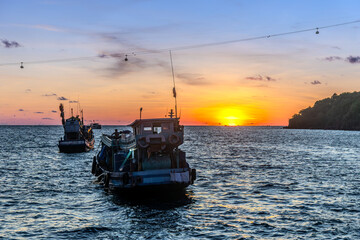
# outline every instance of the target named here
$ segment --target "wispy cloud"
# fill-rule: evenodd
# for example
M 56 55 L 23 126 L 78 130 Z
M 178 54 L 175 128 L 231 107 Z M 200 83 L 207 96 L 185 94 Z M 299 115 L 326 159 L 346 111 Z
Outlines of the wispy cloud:
M 309 82 L 313 85 L 318 85 L 323 83 L 319 82 L 321 81 L 315 80 L 311 82 Z
M 36 114 L 43 114 L 43 112 L 33 112 Z
M 323 60 L 331 62 L 336 61 L 344 60 L 344 61 L 349 63 L 351 64 L 355 64 L 360 63 L 360 56 L 350 56 L 346 58 L 345 59 L 339 56 L 330 56 L 323 59 Z
M 153 98 L 157 97 L 157 93 L 153 91 L 152 92 L 148 92 L 147 94 L 142 95 L 142 98 L 147 99 L 155 99 Z
M 134 56 L 128 56 L 128 61 L 124 61 L 124 55 L 121 53 L 112 53 L 111 55 L 107 55 L 105 56 L 110 57 L 116 60 L 116 62 L 111 64 L 113 65 L 104 69 L 109 75 L 109 77 L 116 77 L 126 75 L 134 72 L 143 71 L 144 69 L 153 68 L 159 68 L 163 69 L 167 71 L 169 70 L 169 65 L 166 63 L 162 61 L 155 59 L 153 59 L 150 61 Z
M 134 28 L 123 29 L 120 31 L 107 32 L 103 32 L 91 33 L 99 38 L 103 41 L 116 44 L 117 45 L 123 47 L 127 49 L 132 49 L 138 51 L 144 51 L 142 50 L 150 51 L 142 47 L 135 43 L 140 41 L 134 41 L 134 39 L 138 39 L 145 34 L 151 34 L 165 32 L 169 33 L 171 31 L 176 31 L 181 27 L 180 24 L 165 23 L 157 26 L 146 27 Z
M 49 25 L 31 25 L 30 27 L 43 30 L 55 32 L 65 32 L 66 30 L 53 26 Z
M 269 76 L 255 75 L 257 76 L 252 76 L 244 78 L 248 80 L 259 81 L 269 81 L 267 82 L 274 81 L 278 80 Z
M 78 101 L 72 100 L 70 100 L 69 103 L 78 103 Z
M 352 64 L 359 63 L 360 63 L 360 56 L 350 56 L 348 57 L 347 57 L 346 61 Z
M 57 113 L 58 112 L 54 110 L 50 111 L 53 113 Z
M 1 39 L 1 42 L 5 48 L 14 48 L 21 47 L 21 46 L 18 42 L 14 41 L 10 41 L 5 39 Z
M 27 89 L 26 88 L 25 93 L 30 93 L 31 91 L 31 89 Z
M 45 117 L 41 119 L 45 120 L 54 120 L 54 119 L 47 117 Z
M 342 60 L 342 57 L 336 56 L 330 56 L 323 59 L 323 60 L 331 62 L 333 61 Z
M 62 96 L 61 96 L 56 99 L 62 101 L 68 100 L 68 99 Z
M 199 74 L 186 73 L 182 73 L 175 76 L 180 79 L 181 79 L 182 82 L 189 85 L 205 85 L 209 84 L 203 76 Z
M 58 95 L 54 93 L 50 93 L 48 94 L 44 94 L 41 96 L 49 97 L 56 96 Z
M 17 111 L 23 112 L 24 110 L 25 109 L 20 109 Z

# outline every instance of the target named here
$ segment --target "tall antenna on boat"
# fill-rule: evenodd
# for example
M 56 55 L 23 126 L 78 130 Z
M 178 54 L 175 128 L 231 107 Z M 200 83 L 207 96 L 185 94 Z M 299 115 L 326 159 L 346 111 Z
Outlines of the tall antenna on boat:
M 172 55 L 171 50 L 169 50 L 171 65 L 172 70 L 173 86 L 173 96 L 175 100 L 175 118 L 177 118 L 177 101 L 176 90 L 175 81 L 174 70 L 173 66 Z

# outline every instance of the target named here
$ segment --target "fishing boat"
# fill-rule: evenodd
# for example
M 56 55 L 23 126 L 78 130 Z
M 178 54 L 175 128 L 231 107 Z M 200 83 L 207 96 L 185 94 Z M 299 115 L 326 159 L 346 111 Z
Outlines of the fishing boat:
M 60 152 L 68 153 L 72 153 L 83 152 L 93 149 L 94 145 L 94 138 L 92 128 L 84 125 L 83 116 L 83 112 L 81 109 L 81 116 L 82 114 L 81 120 L 78 115 L 75 118 L 73 115 L 73 111 L 71 108 L 71 117 L 65 120 L 64 113 L 64 108 L 61 103 L 59 108 L 61 113 L 60 115 L 62 119 L 62 123 L 64 130 L 64 136 L 59 142 L 58 146 Z
M 130 124 L 132 131 L 128 130 L 118 132 L 117 130 L 111 135 L 102 134 L 101 139 L 101 149 L 97 155 L 93 157 L 92 173 L 99 178 L 99 181 L 103 183 L 106 190 L 113 192 L 120 191 L 129 191 L 142 192 L 162 190 L 171 191 L 179 191 L 194 183 L 196 176 L 196 170 L 190 167 L 185 158 L 185 152 L 179 149 L 184 140 L 184 127 L 180 125 L 178 118 L 157 118 L 153 119 L 139 119 Z
M 92 122 L 90 125 L 91 128 L 94 129 L 101 129 L 102 128 L 101 124 L 100 124 L 96 122 Z

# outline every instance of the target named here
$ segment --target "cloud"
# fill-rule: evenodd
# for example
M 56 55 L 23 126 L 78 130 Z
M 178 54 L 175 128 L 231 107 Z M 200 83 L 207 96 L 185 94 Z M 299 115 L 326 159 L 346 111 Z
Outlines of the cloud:
M 269 88 L 269 86 L 265 84 L 257 84 L 259 85 L 255 85 L 254 87 L 261 88 Z
M 25 93 L 30 93 L 31 91 L 31 89 L 27 89 L 26 88 Z
M 149 92 L 146 94 L 142 95 L 142 98 L 149 99 L 153 99 L 157 97 L 158 95 L 156 92 L 152 91 L 153 92 Z
M 265 79 L 268 81 L 275 81 L 277 80 L 269 76 L 265 76 Z
M 68 100 L 68 99 L 62 96 L 60 97 L 58 97 L 57 100 L 63 101 Z
M 342 60 L 342 58 L 338 56 L 330 56 L 323 59 L 324 60 L 329 61 L 330 62 L 338 60 Z
M 54 110 L 50 111 L 53 113 L 57 113 L 58 112 Z
M 345 59 L 341 58 L 343 57 L 337 56 L 330 56 L 323 59 L 324 60 L 331 62 L 334 61 L 343 60 L 349 63 L 353 64 L 360 63 L 360 56 L 350 56 Z
M 149 51 L 149 49 L 146 49 L 137 45 L 135 42 L 139 42 L 140 39 L 143 39 L 144 34 L 150 34 L 152 35 L 157 32 L 162 33 L 169 33 L 170 31 L 177 32 L 180 26 L 179 24 L 167 23 L 162 23 L 161 25 L 148 27 L 132 28 L 134 27 L 128 28 L 124 28 L 120 31 L 106 32 L 102 32 L 92 33 L 92 35 L 97 37 L 106 42 L 112 43 L 125 49 L 135 49 L 131 51 L 145 51 L 143 50 Z
M 123 53 L 102 53 L 97 55 L 99 56 L 97 57 L 104 58 L 121 58 L 125 60 L 125 58 L 127 54 Z
M 69 103 L 78 103 L 78 101 L 76 101 L 70 100 Z
M 43 112 L 33 112 L 36 114 L 43 114 Z
M 45 120 L 54 120 L 54 119 L 47 117 L 45 117 L 41 119 Z
M 106 56 L 113 58 L 117 61 L 111 65 L 113 66 L 105 68 L 104 70 L 108 72 L 110 78 L 126 75 L 135 72 L 143 71 L 145 69 L 151 68 L 153 69 L 157 67 L 158 67 L 167 71 L 168 72 L 170 68 L 168 64 L 164 62 L 160 61 L 156 59 L 152 59 L 151 61 L 147 61 L 141 58 L 133 56 L 128 56 L 128 61 L 124 61 L 124 56 L 122 53 L 116 54 L 118 53 L 114 53 Z
M 34 25 L 30 26 L 30 27 L 43 30 L 55 32 L 65 32 L 66 30 L 58 28 L 54 26 L 46 25 Z
M 276 79 L 269 76 L 266 76 L 258 75 L 256 76 L 246 77 L 245 79 L 249 80 L 258 81 L 276 81 Z
M 49 97 L 56 96 L 58 95 L 54 93 L 50 93 L 48 94 L 44 94 L 41 96 Z
M 20 109 L 17 111 L 21 111 L 20 112 L 24 111 L 24 109 Z
M 182 80 L 183 83 L 190 85 L 205 85 L 209 84 L 206 80 L 205 78 L 198 74 L 186 73 L 180 73 L 182 74 L 177 74 L 176 77 Z
M 2 39 L 1 41 L 5 48 L 14 48 L 21 47 L 21 46 L 18 42 L 14 41 L 10 41 L 5 39 Z
M 321 84 L 321 82 L 317 80 L 313 80 L 315 81 L 309 82 L 313 85 L 317 85 Z
M 347 57 L 346 61 L 347 61 L 352 64 L 359 63 L 360 63 L 360 56 L 351 56 Z

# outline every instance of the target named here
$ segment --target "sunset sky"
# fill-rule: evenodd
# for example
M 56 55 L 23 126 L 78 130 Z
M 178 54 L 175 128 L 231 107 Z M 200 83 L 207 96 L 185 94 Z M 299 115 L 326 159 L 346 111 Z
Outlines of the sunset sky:
M 71 107 L 76 113 L 79 106 L 84 110 L 84 118 L 88 121 L 95 120 L 103 124 L 129 124 L 139 116 L 139 108 L 143 107 L 142 117 L 146 118 L 163 117 L 174 107 L 172 74 L 168 49 L 172 51 L 181 124 L 190 125 L 287 125 L 289 118 L 303 108 L 313 105 L 315 101 L 336 93 L 360 91 L 360 23 L 351 24 L 319 30 L 319 35 L 312 31 L 254 40 L 190 48 L 192 46 L 258 37 L 320 27 L 359 20 L 360 2 L 355 0 L 323 1 L 272 1 L 262 0 L 246 1 L 226 0 L 158 1 L 142 0 L 112 1 L 40 0 L 36 1 L 0 0 L 0 124 L 61 124 L 58 106 L 63 102 L 67 118 Z M 24 62 L 24 68 L 20 69 L 20 62 Z M 127 52 L 129 61 L 124 61 Z

